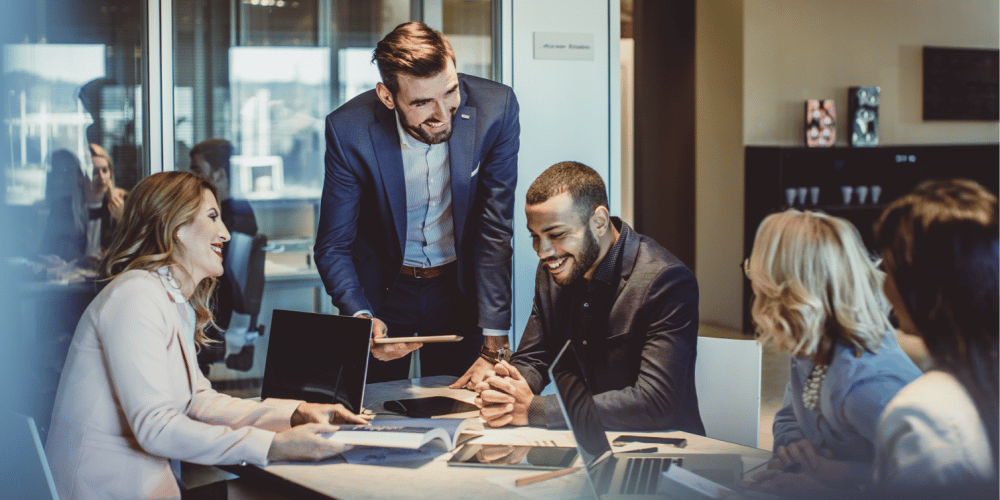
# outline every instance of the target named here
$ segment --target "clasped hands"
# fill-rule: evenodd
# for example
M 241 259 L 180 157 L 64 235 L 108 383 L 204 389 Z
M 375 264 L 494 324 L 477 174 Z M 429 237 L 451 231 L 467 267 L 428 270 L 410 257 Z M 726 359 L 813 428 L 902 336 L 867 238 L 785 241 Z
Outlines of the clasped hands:
M 490 427 L 501 427 L 507 425 L 514 425 L 521 426 L 528 425 L 528 407 L 534 397 L 532 390 L 516 368 L 505 361 L 501 361 L 492 368 L 486 371 L 481 381 L 473 388 L 478 394 L 474 402 L 480 409 L 480 415 Z

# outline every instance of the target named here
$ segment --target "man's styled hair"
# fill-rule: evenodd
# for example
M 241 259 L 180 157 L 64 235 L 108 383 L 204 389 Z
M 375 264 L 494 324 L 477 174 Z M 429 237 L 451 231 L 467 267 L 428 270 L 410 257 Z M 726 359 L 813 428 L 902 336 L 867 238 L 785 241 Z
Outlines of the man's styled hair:
M 398 26 L 378 43 L 373 53 L 372 61 L 377 64 L 383 83 L 394 96 L 399 90 L 398 74 L 402 73 L 413 77 L 424 78 L 436 75 L 447 68 L 449 59 L 454 65 L 456 60 L 453 48 L 444 36 L 421 22 L 408 22 Z
M 526 204 L 531 205 L 536 205 L 544 202 L 557 195 L 568 192 L 580 217 L 582 222 L 586 223 L 599 205 L 608 208 L 608 198 L 604 182 L 596 171 L 584 164 L 572 161 L 566 161 L 555 164 L 544 171 L 530 186 L 526 195 Z
M 223 169 L 226 175 L 226 179 L 232 182 L 231 169 L 231 158 L 234 152 L 234 147 L 229 141 L 219 138 L 213 138 L 200 142 L 191 148 L 188 156 L 192 158 L 196 155 L 201 155 L 213 170 Z M 205 175 L 210 174 L 207 171 Z
M 885 275 L 870 258 L 855 227 L 847 220 L 817 212 L 792 210 L 769 215 L 760 225 L 747 266 L 747 274 L 751 281 L 754 294 L 751 310 L 761 344 L 774 341 L 780 349 L 796 356 L 810 357 L 816 364 L 828 364 L 837 340 L 853 346 L 857 357 L 865 350 L 874 352 L 880 347 L 882 337 L 893 330 L 888 319 L 890 306 L 882 291 Z

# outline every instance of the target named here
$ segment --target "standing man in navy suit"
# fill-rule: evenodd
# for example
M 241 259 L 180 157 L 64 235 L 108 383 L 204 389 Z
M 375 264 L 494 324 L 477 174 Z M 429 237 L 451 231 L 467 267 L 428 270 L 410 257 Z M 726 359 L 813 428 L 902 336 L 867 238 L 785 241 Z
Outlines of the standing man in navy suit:
M 454 51 L 443 35 L 421 23 L 411 22 L 399 26 L 378 43 L 373 56 L 383 81 L 327 116 L 325 176 L 315 254 L 316 263 L 329 295 L 342 314 L 371 318 L 375 337 L 455 334 L 465 337 L 462 342 L 429 344 L 411 343 L 373 345 L 371 354 L 381 362 L 369 362 L 369 382 L 407 378 L 410 352 L 421 347 L 421 376 L 445 374 L 461 376 L 454 386 L 472 388 L 495 363 L 510 356 L 507 334 L 511 324 L 512 223 L 519 143 L 519 108 L 512 89 L 504 85 L 456 72 Z

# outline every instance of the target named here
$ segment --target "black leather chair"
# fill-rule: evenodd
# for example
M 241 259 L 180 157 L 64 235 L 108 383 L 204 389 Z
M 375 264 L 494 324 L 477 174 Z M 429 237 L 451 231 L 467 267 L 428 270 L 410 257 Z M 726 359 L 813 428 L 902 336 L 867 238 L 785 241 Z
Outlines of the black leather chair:
M 266 236 L 262 234 L 251 236 L 243 233 L 233 232 L 228 247 L 228 254 L 224 264 L 225 273 L 228 277 L 228 284 L 231 288 L 232 312 L 227 327 L 223 333 L 227 347 L 226 366 L 232 369 L 247 371 L 253 367 L 254 341 L 266 332 L 264 325 L 257 324 L 263 293 L 265 281 L 264 271 Z

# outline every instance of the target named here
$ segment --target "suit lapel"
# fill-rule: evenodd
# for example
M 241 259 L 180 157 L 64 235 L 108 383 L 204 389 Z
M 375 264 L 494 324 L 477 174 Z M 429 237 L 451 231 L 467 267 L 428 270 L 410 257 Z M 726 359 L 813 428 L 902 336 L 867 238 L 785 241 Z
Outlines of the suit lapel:
M 194 370 L 200 370 L 197 362 L 196 353 L 191 351 L 191 348 L 185 340 L 183 329 L 190 326 L 182 319 L 187 315 L 187 305 L 183 303 L 175 303 L 180 314 L 178 318 L 179 322 L 174 329 L 173 337 L 173 341 L 178 343 L 181 348 L 180 350 L 183 357 L 188 380 L 188 388 L 193 396 L 196 386 L 197 377 Z M 189 327 L 194 328 L 194 324 Z
M 401 255 L 405 244 L 406 224 L 406 196 L 405 177 L 394 111 L 387 108 L 380 102 L 376 101 L 373 105 L 377 108 L 375 113 L 378 119 L 369 129 L 377 162 L 378 173 L 381 178 L 384 191 L 383 195 L 387 203 L 395 228 L 399 254 Z
M 466 85 L 461 85 L 463 105 L 459 107 L 454 119 L 452 136 L 448 142 L 451 181 L 452 203 L 452 210 L 455 229 L 455 242 L 457 248 L 461 248 L 466 220 L 469 210 L 469 202 L 474 196 L 475 186 L 472 181 L 473 171 L 478 176 L 478 165 L 473 164 L 475 144 L 476 122 L 476 108 L 465 106 L 468 98 L 468 89 Z

